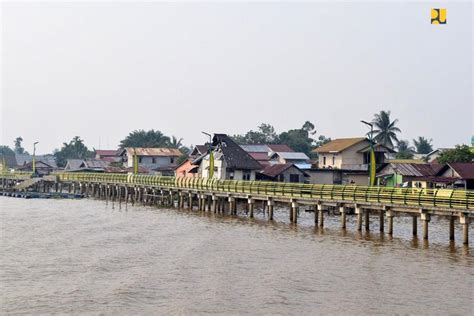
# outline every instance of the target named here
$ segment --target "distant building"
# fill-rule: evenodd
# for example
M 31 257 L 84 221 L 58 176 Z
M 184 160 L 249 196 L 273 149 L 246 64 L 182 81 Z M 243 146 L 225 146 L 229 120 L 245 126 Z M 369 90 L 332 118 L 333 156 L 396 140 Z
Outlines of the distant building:
M 444 165 L 442 169 L 438 172 L 438 176 L 443 177 L 450 178 L 454 178 L 457 180 L 452 183 L 453 188 L 461 188 L 469 190 L 474 190 L 474 163 L 451 163 Z
M 181 163 L 175 170 L 175 176 L 178 177 L 198 177 L 199 175 L 198 170 L 199 172 L 199 165 L 194 164 L 191 162 L 193 161 L 188 159 Z
M 225 134 L 214 134 L 212 141 L 212 149 L 214 157 L 214 173 L 213 178 L 220 179 L 249 180 L 256 180 L 256 172 L 262 169 L 262 166 L 243 149 L 229 137 Z M 210 155 L 207 152 L 191 162 L 195 164 L 199 165 L 199 176 L 203 178 L 209 178 L 209 159 Z
M 64 170 L 70 172 L 105 172 L 109 165 L 106 161 L 90 158 L 92 159 L 68 159 Z
M 11 154 L 10 155 L 6 154 L 0 154 L 0 171 L 14 169 L 18 167 L 15 155 Z
M 325 169 L 363 170 L 368 170 L 368 166 L 370 162 L 370 141 L 364 137 L 357 138 L 342 138 L 333 140 L 312 151 L 318 154 L 318 167 Z M 374 148 L 376 164 L 380 165 L 384 163 L 386 154 L 394 152 L 392 149 L 380 144 L 373 144 Z
M 300 169 L 307 169 L 311 168 L 310 158 L 304 153 L 300 152 L 274 152 L 270 157 L 270 163 L 273 164 L 277 163 L 278 164 L 292 164 L 296 165 Z
M 306 179 L 309 175 L 295 165 L 291 163 L 287 163 L 283 164 L 278 164 L 268 165 L 261 171 L 257 175 L 257 179 L 261 180 L 281 182 L 301 183 L 305 183 Z
M 426 180 L 429 178 L 433 179 L 441 169 L 443 165 L 422 163 L 390 162 L 377 172 L 377 176 L 378 184 L 384 186 L 396 187 L 407 186 L 412 186 L 412 182 L 418 182 L 413 186 L 424 187 L 430 187 L 426 184 Z
M 177 159 L 183 154 L 178 149 L 172 148 L 125 148 L 120 153 L 126 167 L 133 168 L 133 157 L 135 153 L 137 155 L 139 168 L 141 167 L 149 170 L 156 174 L 171 176 L 174 175 L 174 171 L 177 166 Z
M 35 161 L 37 162 L 41 161 L 55 169 L 57 169 L 58 168 L 54 155 L 35 155 Z M 25 154 L 19 154 L 15 153 L 15 158 L 19 167 L 24 166 L 29 163 L 33 161 L 33 155 Z
M 101 160 L 110 163 L 117 163 L 121 162 L 122 158 L 120 155 L 121 151 L 119 150 L 95 150 L 95 159 Z
M 252 144 L 250 145 L 240 145 L 240 147 L 246 151 L 249 155 L 260 163 L 263 167 L 278 162 L 271 162 L 271 157 L 274 153 L 279 152 L 286 153 L 295 151 L 285 144 Z
M 429 163 L 434 162 L 436 163 L 437 162 L 437 158 L 441 155 L 440 154 L 448 150 L 453 149 L 451 148 L 438 148 L 425 155 L 423 159 L 427 162 Z

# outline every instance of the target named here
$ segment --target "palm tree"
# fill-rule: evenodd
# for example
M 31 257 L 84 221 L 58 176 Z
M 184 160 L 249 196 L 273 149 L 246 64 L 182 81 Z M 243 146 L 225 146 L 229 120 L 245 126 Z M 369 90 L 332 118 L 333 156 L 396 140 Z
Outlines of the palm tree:
M 396 159 L 412 159 L 414 155 L 414 148 L 411 146 L 410 146 L 408 141 L 406 140 L 400 140 L 399 142 L 398 140 L 397 147 L 398 151 L 396 155 Z
M 390 116 L 390 111 L 380 111 L 380 113 L 375 114 L 372 122 L 374 125 L 374 131 L 373 131 L 375 135 L 374 140 L 378 143 L 382 144 L 391 148 L 394 148 L 394 142 L 398 142 L 398 139 L 396 133 L 400 133 L 402 131 L 395 125 L 398 123 L 398 119 L 391 121 Z
M 433 151 L 433 145 L 431 144 L 432 140 L 433 139 L 429 139 L 429 140 L 424 137 L 419 136 L 417 140 L 415 139 L 414 138 L 413 142 L 416 148 L 416 152 L 420 154 L 427 154 Z
M 183 145 L 182 146 L 182 142 L 183 138 L 178 138 L 174 136 L 172 136 L 170 140 L 170 147 L 178 149 L 181 149 Z

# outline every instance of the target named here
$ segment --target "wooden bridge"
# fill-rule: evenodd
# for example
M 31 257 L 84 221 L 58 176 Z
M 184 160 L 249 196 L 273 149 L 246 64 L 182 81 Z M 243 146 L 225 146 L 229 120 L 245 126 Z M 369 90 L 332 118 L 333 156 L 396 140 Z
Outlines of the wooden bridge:
M 341 228 L 346 229 L 347 216 L 354 213 L 357 217 L 357 229 L 361 231 L 365 221 L 365 229 L 369 231 L 369 215 L 376 212 L 379 216 L 381 233 L 385 230 L 386 221 L 388 234 L 393 235 L 393 216 L 398 215 L 411 216 L 413 220 L 413 234 L 417 236 L 417 219 L 421 219 L 423 239 L 428 239 L 428 230 L 431 216 L 444 216 L 449 218 L 449 238 L 454 241 L 456 217 L 463 228 L 463 243 L 468 244 L 470 217 L 474 216 L 474 191 L 443 189 L 373 187 L 350 185 L 329 185 L 252 181 L 223 180 L 196 178 L 167 177 L 148 175 L 83 173 L 59 173 L 41 182 L 44 193 L 53 190 L 61 192 L 66 188 L 69 192 L 82 194 L 93 197 L 121 202 L 142 202 L 148 205 L 159 205 L 213 212 L 236 214 L 238 206 L 244 207 L 249 217 L 253 217 L 256 203 L 260 202 L 269 219 L 273 221 L 273 214 L 275 203 L 289 205 L 289 218 L 291 223 L 297 224 L 299 206 L 309 206 L 315 211 L 314 224 L 324 227 L 324 217 L 330 209 L 336 210 L 340 215 Z M 27 174 L 4 173 L 0 175 L 3 190 L 15 190 L 16 184 L 31 177 Z

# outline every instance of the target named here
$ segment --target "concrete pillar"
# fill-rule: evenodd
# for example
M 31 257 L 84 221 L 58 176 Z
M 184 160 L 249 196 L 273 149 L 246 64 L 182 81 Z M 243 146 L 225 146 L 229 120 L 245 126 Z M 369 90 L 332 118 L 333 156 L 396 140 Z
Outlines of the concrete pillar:
M 297 215 L 298 206 L 297 202 L 294 200 L 292 200 L 291 203 L 290 218 L 290 222 L 295 223 L 297 223 L 297 219 L 298 213 Z
M 190 193 L 188 195 L 188 210 L 192 210 L 193 202 L 193 195 L 194 194 Z
M 340 206 L 339 209 L 341 217 L 341 227 L 342 229 L 346 229 L 346 208 L 344 206 Z
M 389 235 L 393 235 L 393 219 L 394 215 L 393 211 L 389 210 L 387 210 L 386 213 L 388 224 L 388 233 Z
M 355 208 L 355 213 L 357 216 L 357 229 L 358 231 L 362 231 L 363 213 L 363 209 L 359 206 L 356 205 Z
M 370 231 L 370 213 L 369 209 L 365 209 L 365 229 L 366 231 Z
M 233 214 L 234 210 L 234 208 L 235 198 L 231 196 L 228 197 L 229 207 L 229 213 L 232 214 Z
M 274 205 L 274 201 L 273 200 L 269 198 L 267 201 L 268 211 L 269 216 L 269 220 L 273 220 Z
M 449 230 L 449 240 L 454 241 L 455 239 L 455 221 L 454 223 L 455 217 L 451 215 L 450 217 Z
M 249 213 L 249 217 L 252 218 L 254 217 L 254 203 L 255 203 L 254 199 L 250 198 L 248 198 Z
M 415 237 L 417 234 L 417 216 L 415 215 L 413 215 L 412 220 L 412 232 Z
M 422 220 L 423 234 L 423 239 L 428 239 L 428 224 L 431 218 L 431 215 L 427 213 L 421 213 L 420 216 L 421 222 Z
M 468 215 L 468 213 L 461 213 L 460 216 L 460 222 L 463 228 L 463 244 L 468 245 L 469 241 L 469 225 L 470 219 Z
M 320 203 L 317 204 L 318 218 L 319 216 L 318 222 L 320 227 L 324 227 L 324 218 L 323 205 Z
M 212 212 L 217 213 L 217 196 L 213 195 L 212 196 Z
M 384 210 L 380 210 L 379 219 L 379 224 L 380 232 L 384 232 L 384 215 L 385 211 Z

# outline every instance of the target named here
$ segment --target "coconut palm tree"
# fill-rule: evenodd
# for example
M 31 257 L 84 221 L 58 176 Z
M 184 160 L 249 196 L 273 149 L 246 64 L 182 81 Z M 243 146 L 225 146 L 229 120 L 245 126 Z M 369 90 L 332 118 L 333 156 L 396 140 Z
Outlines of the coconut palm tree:
M 397 142 L 397 147 L 398 153 L 397 151 L 396 158 L 399 159 L 412 159 L 414 155 L 414 148 L 411 146 L 410 146 L 408 141 L 406 140 L 401 140 Z
M 416 148 L 416 152 L 420 154 L 427 154 L 433 151 L 433 145 L 431 144 L 432 140 L 433 139 L 429 139 L 429 140 L 424 137 L 419 136 L 418 139 L 414 139 L 413 142 Z
M 402 131 L 395 125 L 398 123 L 398 119 L 391 121 L 390 116 L 390 111 L 380 111 L 380 113 L 376 113 L 372 122 L 374 125 L 374 140 L 378 143 L 382 144 L 391 148 L 394 148 L 394 143 L 397 142 L 398 144 L 398 139 L 396 134 Z
M 170 140 L 170 147 L 178 149 L 181 149 L 183 145 L 182 146 L 182 142 L 183 138 L 178 138 L 174 136 L 172 136 Z

